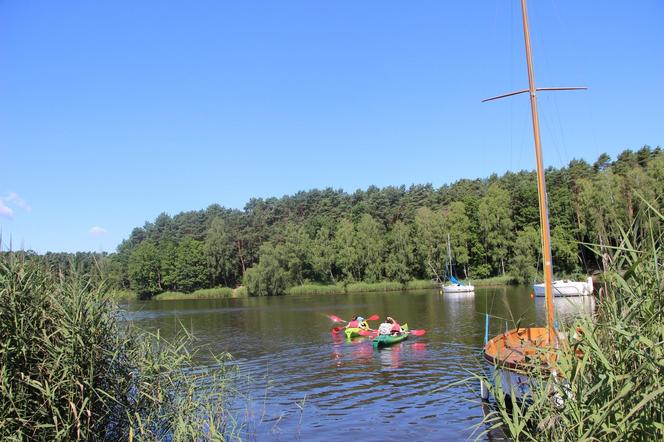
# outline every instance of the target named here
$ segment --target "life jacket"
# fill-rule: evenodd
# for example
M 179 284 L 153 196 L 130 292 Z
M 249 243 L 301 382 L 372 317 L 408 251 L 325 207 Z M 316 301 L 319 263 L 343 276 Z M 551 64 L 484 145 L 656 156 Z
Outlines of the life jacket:
M 401 325 L 396 322 L 392 325 L 391 332 L 394 332 L 401 333 Z

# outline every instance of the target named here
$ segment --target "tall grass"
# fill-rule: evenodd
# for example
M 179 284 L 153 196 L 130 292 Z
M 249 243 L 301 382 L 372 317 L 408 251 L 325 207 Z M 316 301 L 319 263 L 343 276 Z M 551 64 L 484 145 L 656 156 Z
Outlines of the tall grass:
M 598 307 L 594 317 L 580 317 L 566 327 L 566 337 L 556 350 L 556 361 L 545 368 L 539 358 L 532 358 L 532 373 L 544 373 L 531 382 L 531 398 L 523 403 L 518 403 L 505 395 L 500 383 L 488 378 L 482 380 L 491 384 L 495 401 L 493 410 L 485 418 L 486 428 L 502 427 L 514 440 L 635 440 L 664 440 L 664 261 L 661 228 L 664 217 L 652 208 L 648 213 L 651 229 L 648 233 L 633 230 L 624 233 L 623 242 L 615 249 L 611 262 L 611 269 L 604 274 L 605 285 L 600 289 Z
M 333 284 L 329 285 L 319 284 L 305 284 L 297 286 L 291 287 L 286 290 L 286 295 L 306 295 L 304 294 L 313 295 L 340 294 L 345 293 L 345 288 L 343 284 Z
M 197 290 L 191 293 L 171 292 L 165 292 L 152 297 L 153 300 L 170 300 L 193 299 L 211 299 L 228 298 L 233 297 L 233 289 L 226 287 L 218 287 L 214 288 Z
M 436 284 L 429 280 L 413 280 L 404 284 L 396 281 L 386 281 L 375 283 L 358 282 L 347 284 L 340 283 L 334 284 L 305 284 L 288 288 L 285 294 L 292 295 L 302 295 L 306 294 L 313 295 L 338 294 L 364 292 L 395 291 L 436 288 Z
M 159 334 L 148 334 L 138 331 L 125 320 L 101 288 L 90 282 L 93 278 L 74 272 L 66 277 L 55 275 L 35 261 L 25 262 L 9 253 L 0 260 L 0 440 L 20 441 L 25 440 L 175 440 L 221 439 L 234 431 L 226 414 L 227 401 L 232 395 L 232 372 L 227 367 L 227 355 L 220 355 L 212 368 L 199 368 L 194 363 L 190 336 L 184 335 L 172 342 L 162 339 Z
M 107 297 L 115 301 L 127 301 L 138 300 L 139 298 L 138 294 L 134 292 L 126 290 L 111 290 L 107 292 Z
M 480 279 L 474 279 L 470 282 L 476 287 L 496 286 L 509 285 L 515 285 L 518 283 L 513 276 L 509 275 L 502 275 L 488 278 Z

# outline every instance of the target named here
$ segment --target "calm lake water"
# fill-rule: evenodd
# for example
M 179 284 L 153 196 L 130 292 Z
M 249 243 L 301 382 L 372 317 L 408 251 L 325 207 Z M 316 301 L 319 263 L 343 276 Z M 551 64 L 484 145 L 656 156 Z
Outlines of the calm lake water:
M 484 312 L 509 320 L 521 318 L 521 325 L 544 324 L 544 300 L 530 298 L 528 287 L 478 288 L 474 294 L 442 295 L 436 290 L 338 295 L 298 296 L 235 299 L 137 302 L 126 305 L 130 319 L 146 330 L 160 329 L 162 336 L 171 337 L 183 325 L 214 352 L 230 351 L 241 370 L 244 379 L 239 386 L 244 396 L 236 414 L 244 427 L 242 438 L 246 440 L 278 440 L 328 441 L 332 439 L 383 440 L 398 438 L 413 440 L 457 440 L 472 437 L 483 415 L 477 382 L 466 385 L 452 385 L 479 371 L 482 363 L 481 352 L 484 336 Z M 425 337 L 412 337 L 390 348 L 373 350 L 369 338 L 358 338 L 351 341 L 331 335 L 330 313 L 349 320 L 353 315 L 389 315 L 413 328 L 426 329 Z M 556 300 L 557 312 L 562 316 L 571 315 L 580 308 L 588 310 L 591 306 L 570 305 L 569 300 Z M 505 329 L 505 322 L 495 319 L 490 322 L 491 337 Z M 201 366 L 212 363 L 203 356 L 199 359 Z

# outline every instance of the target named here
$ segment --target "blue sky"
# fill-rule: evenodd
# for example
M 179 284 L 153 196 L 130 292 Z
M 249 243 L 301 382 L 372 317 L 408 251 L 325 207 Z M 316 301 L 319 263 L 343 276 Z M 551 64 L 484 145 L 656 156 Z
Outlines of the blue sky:
M 0 219 L 4 244 L 39 251 L 112 251 L 132 230 L 160 214 L 202 209 L 213 203 L 241 209 L 251 197 L 278 197 L 307 189 L 333 187 L 351 192 L 359 188 L 418 183 L 442 184 L 534 167 L 527 95 L 482 105 L 481 99 L 527 86 L 518 0 L 441 2 L 371 1 L 117 1 L 109 2 L 69 1 L 6 1 L 0 3 Z M 614 158 L 622 149 L 664 145 L 664 3 L 658 0 L 585 2 L 567 0 L 539 0 L 529 5 L 538 86 L 590 86 L 590 91 L 539 94 L 545 165 L 560 167 L 577 157 L 592 162 L 604 151 Z

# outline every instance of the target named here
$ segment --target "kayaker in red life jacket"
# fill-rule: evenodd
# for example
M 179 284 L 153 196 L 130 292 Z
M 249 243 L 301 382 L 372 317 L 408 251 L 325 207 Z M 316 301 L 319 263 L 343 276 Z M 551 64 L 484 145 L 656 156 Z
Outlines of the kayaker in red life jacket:
M 365 330 L 369 328 L 367 323 L 363 317 L 355 315 L 353 318 L 346 326 L 345 328 L 356 328 L 365 329 Z
M 360 321 L 358 316 L 357 315 L 352 317 L 354 318 L 349 322 L 347 324 L 345 328 L 359 328 L 360 324 Z

